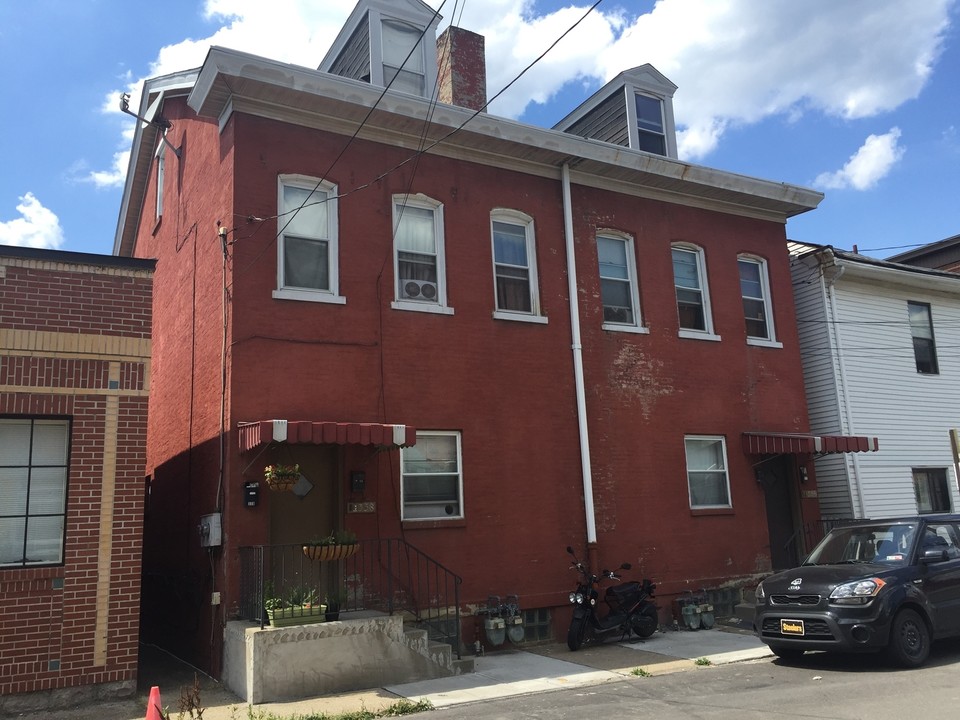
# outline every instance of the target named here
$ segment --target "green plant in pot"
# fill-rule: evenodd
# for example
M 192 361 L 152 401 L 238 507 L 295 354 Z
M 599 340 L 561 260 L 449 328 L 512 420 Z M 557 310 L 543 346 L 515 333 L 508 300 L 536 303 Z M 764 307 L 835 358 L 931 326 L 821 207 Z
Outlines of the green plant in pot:
M 326 605 L 325 618 L 327 622 L 339 620 L 340 613 L 346 601 L 346 594 L 345 589 L 341 588 L 330 592 L 325 596 L 325 607 Z
M 341 528 L 325 536 L 319 536 L 304 544 L 302 549 L 305 556 L 313 560 L 325 561 L 346 559 L 356 553 L 359 548 L 355 532 Z

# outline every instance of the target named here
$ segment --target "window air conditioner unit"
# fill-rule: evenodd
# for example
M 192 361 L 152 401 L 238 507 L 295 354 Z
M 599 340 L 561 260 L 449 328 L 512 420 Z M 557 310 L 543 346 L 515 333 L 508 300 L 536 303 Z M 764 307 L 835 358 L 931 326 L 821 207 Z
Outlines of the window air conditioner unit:
M 437 284 L 435 282 L 416 280 L 401 280 L 401 294 L 403 299 L 412 299 L 430 301 L 432 302 L 437 300 L 438 294 Z

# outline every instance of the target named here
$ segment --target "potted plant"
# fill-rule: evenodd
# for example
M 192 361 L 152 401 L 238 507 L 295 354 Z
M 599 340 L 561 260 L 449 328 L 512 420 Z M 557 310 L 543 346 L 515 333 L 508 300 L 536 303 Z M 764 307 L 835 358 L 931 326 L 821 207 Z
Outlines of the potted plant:
M 266 465 L 264 472 L 266 485 L 272 490 L 279 491 L 291 490 L 298 481 L 300 476 L 299 464 L 289 465 L 277 464 Z
M 341 588 L 337 590 L 329 592 L 325 598 L 325 620 L 329 622 L 339 620 L 340 613 L 343 606 L 346 601 L 346 594 L 345 589 Z
M 335 531 L 329 535 L 316 538 L 303 545 L 302 549 L 305 556 L 312 560 L 325 561 L 345 559 L 356 553 L 359 548 L 355 532 L 343 529 Z
M 326 605 L 317 601 L 316 590 L 304 586 L 293 587 L 285 598 L 278 597 L 268 590 L 269 595 L 264 599 L 264 607 L 271 626 L 278 627 L 323 622 L 325 618 Z

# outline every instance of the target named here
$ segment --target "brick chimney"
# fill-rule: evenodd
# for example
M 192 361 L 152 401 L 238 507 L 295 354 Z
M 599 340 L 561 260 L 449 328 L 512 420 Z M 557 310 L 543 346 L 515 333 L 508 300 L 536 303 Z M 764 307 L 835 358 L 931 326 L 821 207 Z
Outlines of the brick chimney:
M 485 41 L 482 35 L 461 28 L 450 26 L 437 39 L 437 63 L 439 71 L 438 98 L 441 102 L 479 111 L 486 104 Z

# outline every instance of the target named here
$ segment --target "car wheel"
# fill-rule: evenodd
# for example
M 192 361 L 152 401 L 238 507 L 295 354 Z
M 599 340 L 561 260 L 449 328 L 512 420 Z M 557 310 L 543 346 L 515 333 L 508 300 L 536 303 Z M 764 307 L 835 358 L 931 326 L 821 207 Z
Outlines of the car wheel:
M 930 635 L 926 624 L 918 613 L 909 609 L 902 609 L 896 615 L 892 623 L 887 653 L 888 659 L 897 665 L 904 667 L 918 667 L 926 661 L 930 651 Z
M 805 651 L 803 649 L 787 646 L 770 645 L 771 650 L 778 658 L 789 661 L 792 660 L 796 660 L 803 656 Z

